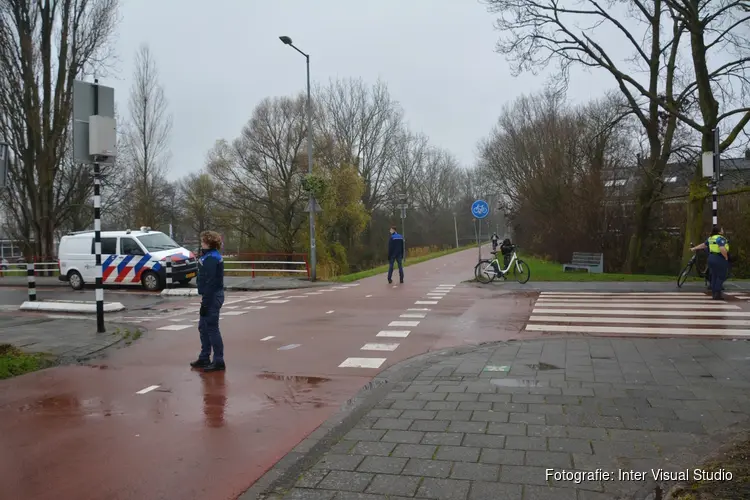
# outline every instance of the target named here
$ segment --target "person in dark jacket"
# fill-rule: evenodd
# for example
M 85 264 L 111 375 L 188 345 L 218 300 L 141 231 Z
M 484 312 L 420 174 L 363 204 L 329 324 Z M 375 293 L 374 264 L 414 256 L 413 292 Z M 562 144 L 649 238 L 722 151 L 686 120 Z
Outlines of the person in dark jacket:
M 201 234 L 201 256 L 199 262 L 200 267 L 197 282 L 198 292 L 201 297 L 200 316 L 198 328 L 200 333 L 201 351 L 197 360 L 190 363 L 193 368 L 203 368 L 205 372 L 222 371 L 226 369 L 224 358 L 224 348 L 219 326 L 220 311 L 224 301 L 224 262 L 219 250 L 221 246 L 221 238 L 218 233 L 211 231 L 206 231 Z M 213 350 L 213 361 L 211 361 L 211 354 Z
M 388 283 L 392 283 L 392 276 L 394 268 L 394 262 L 396 262 L 398 266 L 400 281 L 400 283 L 404 283 L 403 261 L 404 251 L 404 237 L 396 232 L 396 228 L 392 226 L 390 229 L 390 235 L 388 247 L 388 258 L 389 262 Z

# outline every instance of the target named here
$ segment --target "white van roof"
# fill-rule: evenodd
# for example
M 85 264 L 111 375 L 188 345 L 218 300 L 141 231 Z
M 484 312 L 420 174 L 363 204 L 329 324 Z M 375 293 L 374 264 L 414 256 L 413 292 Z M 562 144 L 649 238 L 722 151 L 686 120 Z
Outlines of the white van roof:
M 165 234 L 159 231 L 124 230 L 126 231 L 101 231 L 101 237 L 137 236 L 142 236 L 152 234 Z M 63 237 L 83 237 L 88 235 L 94 237 L 94 230 L 88 230 L 84 231 L 73 232 Z

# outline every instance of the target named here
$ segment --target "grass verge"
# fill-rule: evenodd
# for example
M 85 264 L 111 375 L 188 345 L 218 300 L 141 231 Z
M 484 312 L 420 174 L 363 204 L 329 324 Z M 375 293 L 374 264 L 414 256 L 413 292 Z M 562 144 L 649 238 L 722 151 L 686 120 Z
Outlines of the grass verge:
M 28 354 L 9 344 L 0 344 L 0 380 L 6 379 L 45 368 L 51 364 L 50 360 L 42 354 Z
M 715 480 L 708 481 L 704 480 L 693 480 L 673 493 L 673 500 L 709 500 L 750 498 L 750 441 L 745 440 L 735 445 L 728 451 L 716 459 L 712 460 L 697 469 L 709 473 L 721 470 L 732 473 L 732 479 L 727 481 Z M 691 476 L 694 469 L 690 469 Z
M 677 276 L 665 275 L 635 274 L 609 273 L 589 273 L 586 271 L 570 271 L 564 272 L 562 264 L 543 260 L 532 257 L 520 257 L 529 265 L 531 272 L 531 281 L 578 282 L 595 282 L 599 281 L 614 282 L 664 282 L 673 281 L 676 283 Z
M 412 257 L 408 256 L 403 266 L 406 267 L 433 259 L 475 247 L 475 246 L 467 246 L 442 250 Z M 388 265 L 384 264 L 375 268 L 354 273 L 330 278 L 330 281 L 341 282 L 351 282 L 388 272 Z

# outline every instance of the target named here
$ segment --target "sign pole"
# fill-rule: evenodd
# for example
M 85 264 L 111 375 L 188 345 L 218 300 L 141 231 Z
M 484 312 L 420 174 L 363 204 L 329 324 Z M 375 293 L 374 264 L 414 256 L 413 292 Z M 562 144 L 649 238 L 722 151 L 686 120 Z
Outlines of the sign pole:
M 490 211 L 488 203 L 484 200 L 479 199 L 474 202 L 471 207 L 471 212 L 476 222 L 476 228 L 479 261 L 482 261 L 481 244 L 481 234 L 482 220 L 486 218 L 489 215 Z
M 96 289 L 95 293 L 96 303 L 96 311 L 97 333 L 105 333 L 104 314 L 104 301 L 102 260 L 101 231 L 101 199 L 100 186 L 101 180 L 100 173 L 100 164 L 96 156 L 94 159 L 94 222 L 95 244 L 95 262 L 96 268 L 95 281 Z M 94 116 L 98 115 L 99 111 L 99 92 L 98 79 L 94 80 Z

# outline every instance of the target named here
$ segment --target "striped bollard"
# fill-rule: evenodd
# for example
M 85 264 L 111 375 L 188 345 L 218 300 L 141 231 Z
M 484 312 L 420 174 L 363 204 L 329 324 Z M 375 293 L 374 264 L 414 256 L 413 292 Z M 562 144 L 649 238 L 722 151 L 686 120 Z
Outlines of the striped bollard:
M 26 264 L 28 281 L 28 301 L 36 301 L 35 275 L 34 269 L 35 267 L 33 262 L 31 262 Z
M 172 268 L 172 260 L 171 256 L 167 257 L 166 264 L 166 286 L 169 290 L 173 287 Z

